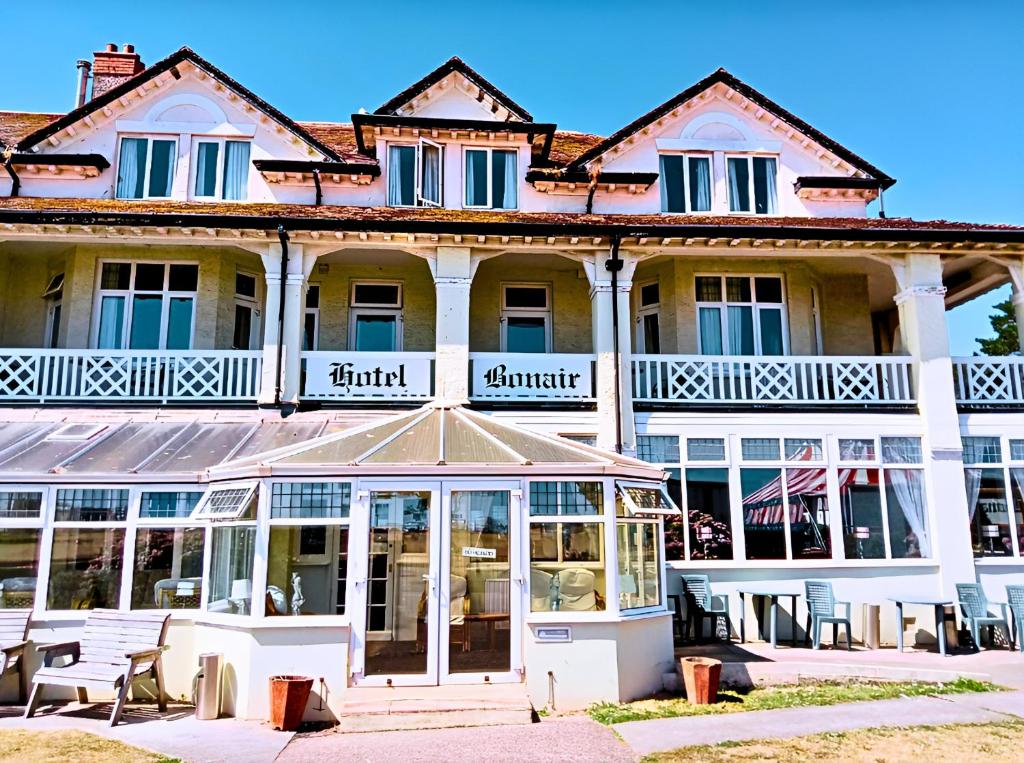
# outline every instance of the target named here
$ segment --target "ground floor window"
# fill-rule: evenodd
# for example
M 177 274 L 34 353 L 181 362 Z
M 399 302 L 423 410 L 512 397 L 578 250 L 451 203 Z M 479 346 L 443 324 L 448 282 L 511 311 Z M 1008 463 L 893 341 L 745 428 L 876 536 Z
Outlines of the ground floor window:
M 324 525 L 282 525 L 271 527 L 270 533 L 267 578 L 266 615 L 345 615 L 349 531 L 347 527 Z
M 205 528 L 161 527 L 139 527 L 136 534 L 131 605 L 133 609 L 196 609 L 200 607 L 202 585 L 205 532 Z
M 963 438 L 966 489 L 972 547 L 975 557 L 1005 557 L 1020 556 L 1024 550 L 1024 461 L 1024 440 L 1009 439 L 1005 446 L 1000 436 L 972 436 Z
M 636 609 L 660 605 L 660 583 L 661 569 L 658 536 L 658 524 L 654 522 L 626 522 L 618 521 L 616 529 L 619 584 L 619 610 Z
M 256 529 L 254 525 L 212 527 L 211 533 L 211 554 L 207 611 L 248 615 L 252 610 L 252 591 L 253 565 L 255 553 Z
M 53 532 L 48 587 L 47 608 L 51 610 L 75 610 L 101 608 L 119 608 L 125 528 L 106 528 L 56 527 Z
M 0 528 L 0 609 L 19 608 L 31 608 L 34 604 L 37 586 L 41 533 L 38 528 Z

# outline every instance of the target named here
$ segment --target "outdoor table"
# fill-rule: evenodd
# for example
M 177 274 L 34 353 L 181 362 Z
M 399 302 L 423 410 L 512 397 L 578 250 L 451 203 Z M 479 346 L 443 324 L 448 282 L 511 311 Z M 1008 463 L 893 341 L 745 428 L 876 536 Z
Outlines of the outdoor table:
M 905 604 L 911 604 L 934 607 L 934 611 L 939 653 L 944 656 L 949 656 L 946 646 L 945 626 L 946 618 L 945 609 L 955 604 L 947 599 L 909 598 L 888 597 L 896 604 L 898 615 L 897 642 L 897 650 L 902 654 L 904 647 L 904 614 L 903 609 Z M 955 612 L 953 618 L 955 623 Z
M 741 643 L 745 643 L 745 596 L 750 595 L 755 602 L 758 596 L 763 600 L 767 599 L 770 603 L 770 614 L 769 618 L 770 624 L 770 642 L 773 648 L 777 648 L 777 623 L 778 601 L 779 597 L 790 597 L 792 602 L 792 613 L 791 644 L 795 647 L 797 643 L 796 620 L 796 610 L 797 600 L 801 594 L 793 591 L 779 590 L 748 589 L 740 588 L 738 592 L 740 599 L 740 637 Z

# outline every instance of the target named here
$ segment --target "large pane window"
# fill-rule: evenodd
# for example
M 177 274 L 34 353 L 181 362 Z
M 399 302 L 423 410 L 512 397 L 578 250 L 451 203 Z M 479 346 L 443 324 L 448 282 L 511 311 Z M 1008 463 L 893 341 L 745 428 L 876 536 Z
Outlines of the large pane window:
M 965 466 L 965 484 L 968 506 L 972 547 L 976 557 L 1000 556 L 1012 556 L 1020 537 L 1020 518 L 1018 496 L 1021 492 L 1014 482 L 1020 474 L 1020 469 L 1005 469 L 1001 438 L 997 436 L 971 436 L 963 438 L 963 455 Z M 1020 453 L 1014 453 L 1011 440 L 1010 460 L 1019 460 Z M 1010 488 L 1006 486 L 1009 477 Z
M 196 527 L 151 527 L 139 526 L 136 535 L 131 605 L 133 609 L 198 609 L 200 605 L 202 584 L 205 529 Z
M 352 286 L 350 309 L 350 348 L 355 351 L 374 352 L 401 351 L 403 340 L 402 301 L 402 284 L 381 282 L 355 282 Z
M 675 213 L 686 212 L 710 212 L 712 199 L 711 164 L 711 157 L 698 155 L 662 155 L 660 159 L 662 202 L 662 211 Z
M 759 468 L 745 468 L 740 470 L 740 479 L 743 498 L 744 535 L 747 559 L 786 559 L 786 518 L 783 509 L 782 474 L 781 469 Z
M 880 559 L 886 557 L 883 516 L 879 478 L 880 470 L 876 468 L 839 468 L 840 500 L 843 523 L 845 554 L 847 559 Z
M 103 262 L 97 298 L 98 322 L 95 329 L 95 345 L 102 349 L 191 349 L 194 330 L 194 312 L 198 280 L 198 265 L 190 264 Z
M 777 163 L 774 157 L 727 157 L 729 207 L 731 212 L 762 214 L 768 215 L 777 213 Z
M 393 206 L 443 206 L 444 168 L 444 146 L 422 138 L 417 145 L 389 145 L 388 150 L 388 205 Z
M 733 554 L 732 527 L 729 488 L 729 470 L 724 468 L 687 468 L 685 472 L 686 514 L 689 531 L 690 560 L 732 560 Z
M 514 209 L 518 206 L 517 197 L 518 178 L 517 173 L 517 152 L 512 150 L 484 149 L 466 149 L 465 154 L 465 207 L 472 207 L 498 209 Z
M 706 355 L 782 355 L 788 352 L 788 344 L 784 294 L 781 276 L 696 276 L 696 287 L 699 352 Z
M 118 172 L 116 186 L 116 197 L 122 199 L 165 198 L 170 197 L 172 188 L 177 141 L 173 139 L 163 139 L 143 137 L 126 137 L 121 139 L 120 151 L 118 157 Z
M 551 323 L 550 290 L 547 285 L 537 284 L 502 284 L 501 351 L 512 353 L 542 353 L 551 351 Z
M 661 569 L 657 522 L 625 522 L 619 519 L 616 526 L 619 585 L 619 604 L 620 610 L 636 609 L 660 605 L 660 575 Z
M 207 608 L 208 612 L 247 615 L 252 611 L 252 579 L 255 551 L 256 529 L 255 525 L 214 526 L 211 530 L 211 556 Z
M 121 588 L 123 552 L 125 531 L 124 527 L 89 528 L 56 526 L 53 531 L 48 587 L 47 608 L 51 610 L 85 610 L 97 608 L 118 608 Z
M 824 560 L 832 557 L 829 525 L 830 521 L 827 488 L 826 470 L 822 468 L 815 469 L 786 469 L 785 475 L 789 509 L 790 532 L 792 555 L 794 559 L 819 558 Z
M 33 608 L 37 587 L 41 532 L 39 528 L 0 528 L 0 609 L 16 608 Z

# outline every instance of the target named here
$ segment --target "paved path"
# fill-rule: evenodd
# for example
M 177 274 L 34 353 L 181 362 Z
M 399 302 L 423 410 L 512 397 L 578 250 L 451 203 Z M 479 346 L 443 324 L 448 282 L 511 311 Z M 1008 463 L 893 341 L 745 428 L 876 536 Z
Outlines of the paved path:
M 335 761 L 358 763 L 463 763 L 470 760 L 481 760 L 490 763 L 632 763 L 636 758 L 609 729 L 584 717 L 545 718 L 539 723 L 527 725 L 456 728 L 447 729 L 344 734 L 329 732 L 307 736 L 297 735 L 277 759 L 277 763 L 297 763 Z
M 617 724 L 613 728 L 638 756 L 692 746 L 771 738 L 786 738 L 821 733 L 880 727 L 998 722 L 1013 716 L 1024 717 L 1024 690 L 935 697 L 916 697 L 821 706 L 639 721 Z

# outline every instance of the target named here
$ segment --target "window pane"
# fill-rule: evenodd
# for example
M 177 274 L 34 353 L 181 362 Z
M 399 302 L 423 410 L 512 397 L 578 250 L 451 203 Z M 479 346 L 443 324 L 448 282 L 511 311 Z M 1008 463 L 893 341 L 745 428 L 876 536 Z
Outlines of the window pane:
M 645 314 L 642 319 L 643 321 L 643 332 L 644 344 L 643 351 L 648 354 L 660 354 L 660 325 L 659 316 L 657 312 Z
M 163 298 L 159 295 L 136 295 L 133 299 L 132 319 L 130 332 L 129 349 L 156 349 L 160 347 L 160 326 Z
M 122 333 L 123 329 L 125 297 L 104 296 L 101 301 L 100 312 L 100 322 L 97 343 L 99 349 L 120 349 L 123 345 Z
M 689 460 L 702 461 L 725 461 L 725 440 L 722 438 L 689 438 L 687 441 L 687 456 Z
M 415 172 L 416 150 L 414 146 L 389 146 L 388 177 L 388 205 L 412 206 L 415 204 Z
M 730 306 L 726 309 L 728 314 L 729 344 L 729 355 L 753 355 L 755 351 L 753 327 L 753 308 L 749 306 Z
M 33 608 L 37 584 L 41 534 L 41 530 L 33 529 L 0 529 L 0 609 Z
M 211 558 L 207 599 L 207 609 L 211 612 L 249 614 L 252 596 L 252 576 L 256 528 L 251 526 L 232 526 L 228 527 L 214 527 L 211 532 Z
M 778 439 L 774 438 L 743 438 L 741 444 L 743 460 L 779 460 L 780 456 L 779 443 Z
M 351 484 L 347 482 L 329 482 L 287 483 L 275 482 L 272 487 L 271 508 L 271 517 L 276 519 L 283 518 L 295 519 L 300 518 L 345 518 L 349 516 L 351 493 Z
M 823 456 L 823 445 L 821 439 L 813 438 L 807 439 L 787 438 L 784 440 L 785 456 L 786 460 L 791 461 L 815 461 L 822 460 Z
M 131 269 L 131 264 L 123 262 L 105 262 L 102 267 L 100 289 L 128 289 L 130 285 Z
M 782 491 L 782 474 L 780 469 L 741 469 L 740 474 L 744 522 L 744 533 L 747 559 L 786 559 L 785 522 Z
M 840 459 L 844 461 L 874 461 L 876 458 L 876 448 L 874 439 L 840 439 L 839 443 Z
M 55 520 L 59 522 L 68 521 L 84 522 L 95 521 L 124 521 L 127 515 L 128 503 L 128 491 L 112 489 L 59 489 L 57 493 L 55 503 Z
M 1009 556 L 1013 554 L 1010 530 L 1010 518 L 1003 469 L 992 469 L 966 468 L 965 479 L 969 511 L 972 546 L 976 557 L 991 556 Z
M 170 299 L 168 318 L 168 326 L 166 346 L 170 350 L 191 348 L 193 298 L 174 297 Z
M 250 144 L 246 141 L 225 141 L 225 158 L 222 191 L 224 200 L 245 200 L 247 196 L 247 186 L 249 171 Z
M 317 315 L 311 311 L 304 314 L 303 335 L 303 344 L 302 349 L 305 351 L 315 350 L 317 346 Z
M 751 280 L 747 277 L 726 277 L 726 300 L 730 302 L 752 302 L 751 284 Z
M 547 289 L 543 287 L 529 287 L 507 286 L 504 290 L 505 307 L 512 308 L 547 309 Z
M 441 204 L 441 179 L 442 167 L 440 147 L 424 143 L 420 144 L 421 155 L 421 195 L 423 200 L 437 205 Z
M 637 458 L 653 463 L 677 463 L 680 459 L 679 437 L 675 436 L 655 435 L 637 435 Z
M 921 437 L 881 437 L 881 443 L 882 459 L 884 463 L 895 463 L 918 464 L 922 463 Z
M 749 176 L 749 164 L 747 159 L 728 158 L 727 163 L 728 171 L 730 211 L 736 212 L 745 211 L 750 211 Z
M 308 309 L 314 309 L 319 307 L 320 287 L 317 285 L 309 285 L 306 293 L 305 306 Z
M 119 160 L 116 197 L 127 199 L 141 199 L 144 195 L 145 170 L 148 150 L 148 140 L 143 138 L 122 138 Z
M 711 211 L 711 180 L 710 159 L 706 157 L 690 157 L 688 163 L 690 194 L 690 210 L 694 212 Z
M 216 192 L 217 163 L 219 148 L 219 144 L 210 142 L 200 142 L 198 148 L 195 192 L 195 196 L 213 197 Z
M 690 536 L 690 559 L 695 560 L 731 560 L 733 556 L 729 489 L 729 471 L 723 468 L 695 469 L 686 469 L 687 520 Z
M 839 469 L 841 515 L 842 516 L 845 553 L 847 559 L 879 559 L 886 557 L 884 541 L 881 498 L 879 486 L 879 469 Z
M 165 264 L 141 263 L 137 263 L 135 271 L 134 289 L 141 291 L 155 291 L 159 292 L 164 290 L 164 279 L 166 268 Z
M 825 469 L 790 469 L 785 472 L 789 509 L 792 554 L 794 559 L 818 558 L 823 559 L 831 558 L 831 546 L 829 528 L 830 521 Z
M 52 349 L 58 347 L 59 342 L 62 307 L 61 303 L 58 302 L 51 307 L 49 319 L 49 331 L 47 347 Z
M 93 529 L 67 528 L 54 528 L 47 601 L 47 610 L 84 610 L 98 608 L 119 608 L 124 537 L 125 530 L 121 528 Z
M 1010 469 L 1010 475 L 1011 493 L 1013 501 L 1013 520 L 1017 524 L 1018 553 L 1024 551 L 1024 469 Z
M 644 307 L 649 306 L 656 305 L 660 302 L 659 287 L 658 282 L 645 284 L 640 287 L 640 305 Z
M 698 276 L 696 279 L 696 291 L 697 301 L 710 302 L 718 302 L 722 301 L 722 279 L 717 276 Z
M 650 522 L 622 523 L 617 525 L 617 548 L 619 581 L 620 609 L 624 610 L 655 606 L 660 605 L 660 563 L 657 534 L 658 524 Z
M 683 170 L 684 157 L 677 155 L 666 155 L 660 157 L 662 212 L 678 213 L 686 211 L 685 204 L 685 192 Z
M 397 328 L 397 315 L 373 315 L 361 314 L 356 317 L 356 351 L 380 351 L 389 352 L 396 350 Z
M 0 519 L 12 519 L 37 518 L 41 515 L 42 501 L 42 493 L 27 491 L 0 492 Z
M 171 264 L 169 267 L 169 291 L 197 291 L 198 279 L 198 266 L 190 264 Z
M 132 584 L 132 609 L 199 609 L 201 600 L 205 528 L 155 528 L 139 527 L 136 538 L 134 573 Z
M 603 523 L 548 523 L 530 524 L 531 568 L 530 588 L 531 611 L 596 611 L 605 609 L 606 582 L 603 553 Z
M 152 154 L 148 196 L 153 197 L 169 197 L 171 193 L 174 162 L 174 155 L 175 142 L 164 140 L 152 140 Z
M 140 516 L 144 518 L 185 518 L 189 517 L 202 496 L 202 492 L 144 492 L 141 497 Z
M 962 437 L 963 452 L 963 459 L 965 463 L 1001 463 L 1001 446 L 999 437 Z
M 492 207 L 496 209 L 514 209 L 517 205 L 516 153 L 512 151 L 492 151 Z
M 545 516 L 566 515 L 575 516 L 603 514 L 603 487 L 601 482 L 566 482 L 545 481 L 530 483 L 530 516 Z
M 1024 460 L 1024 440 L 1016 439 L 1012 439 L 1009 441 L 1010 455 L 1011 460 L 1016 461 L 1020 461 Z
M 506 320 L 506 351 L 512 353 L 516 352 L 527 353 L 542 353 L 547 352 L 546 331 L 546 319 L 542 317 L 518 316 L 508 316 Z
M 717 308 L 700 307 L 698 311 L 700 339 L 700 349 L 702 355 L 724 355 L 722 340 L 721 310 Z
M 466 206 L 486 206 L 488 202 L 487 152 L 471 150 L 466 152 L 466 180 L 465 184 L 466 192 Z
M 251 348 L 252 325 L 253 311 L 250 306 L 236 304 L 235 309 L 232 346 L 235 349 L 247 350 Z
M 782 310 L 760 308 L 758 312 L 760 324 L 761 355 L 776 356 L 784 354 L 782 323 Z
M 884 469 L 891 556 L 895 558 L 930 558 L 930 545 L 927 526 L 927 511 L 925 502 L 923 482 L 923 471 L 918 469 Z
M 267 616 L 280 615 L 341 615 L 345 613 L 345 591 L 347 580 L 348 540 L 349 531 L 346 526 L 271 526 L 270 533 L 267 578 Z
M 753 164 L 755 200 L 755 213 L 760 214 L 774 214 L 777 208 L 776 163 L 775 158 L 753 157 Z
M 400 286 L 396 284 L 366 283 L 356 283 L 353 289 L 353 304 L 367 306 L 400 307 Z
M 782 303 L 782 282 L 780 278 L 774 277 L 755 277 L 755 293 L 758 302 L 767 303 Z

